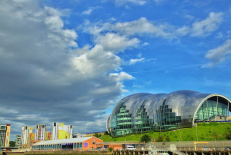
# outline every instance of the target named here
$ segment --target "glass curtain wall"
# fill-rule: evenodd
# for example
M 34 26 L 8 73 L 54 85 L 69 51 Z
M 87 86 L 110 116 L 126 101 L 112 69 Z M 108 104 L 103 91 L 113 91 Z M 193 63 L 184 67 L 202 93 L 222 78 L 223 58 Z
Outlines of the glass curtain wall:
M 157 130 L 168 130 L 176 128 L 178 128 L 178 124 L 181 123 L 181 116 L 176 116 L 176 113 L 171 111 L 173 110 L 169 108 L 168 109 L 168 105 L 161 105 L 156 111 L 155 118 L 154 123 L 155 121 L 155 125 L 154 129 Z
M 222 103 L 216 101 L 210 100 L 206 100 L 201 106 L 198 111 L 195 117 L 195 122 L 198 121 L 207 121 L 212 120 L 217 116 L 227 116 L 228 110 L 228 106 Z
M 111 126 L 111 132 L 113 136 L 121 136 L 132 133 L 138 133 L 153 130 L 170 130 L 176 128 L 178 128 L 178 124 L 181 123 L 181 116 L 177 116 L 175 112 L 172 112 L 172 108 L 168 108 L 168 105 L 164 105 L 164 102 L 155 112 L 155 116 L 154 114 L 152 118 L 147 114 L 144 102 L 143 103 L 136 111 L 135 117 L 131 117 L 133 116 L 129 113 L 129 110 L 126 110 L 126 106 L 122 105 L 123 101 L 122 100 L 118 107 L 117 107 L 115 112 L 109 125 L 110 128 Z

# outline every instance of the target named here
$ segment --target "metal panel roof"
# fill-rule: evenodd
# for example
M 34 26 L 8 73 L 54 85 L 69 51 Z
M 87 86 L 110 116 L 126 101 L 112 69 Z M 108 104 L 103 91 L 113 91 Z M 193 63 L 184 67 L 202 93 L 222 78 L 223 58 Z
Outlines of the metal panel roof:
M 43 141 L 33 144 L 33 146 L 42 145 L 48 145 L 55 144 L 70 143 L 77 143 L 85 141 L 93 137 L 82 137 L 78 138 L 66 139 L 52 140 Z

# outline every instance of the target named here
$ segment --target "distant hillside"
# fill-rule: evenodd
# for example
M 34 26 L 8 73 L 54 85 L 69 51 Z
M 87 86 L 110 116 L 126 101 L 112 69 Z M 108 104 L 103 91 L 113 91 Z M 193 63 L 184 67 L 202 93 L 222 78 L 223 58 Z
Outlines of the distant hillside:
M 210 123 L 198 123 L 197 130 L 197 135 L 196 136 L 196 127 L 179 129 L 177 130 L 165 132 L 156 132 L 150 131 L 147 133 L 142 133 L 142 135 L 146 134 L 150 136 L 157 141 L 161 141 L 161 139 L 159 135 L 163 136 L 163 141 L 167 141 L 168 137 L 170 141 L 181 141 L 182 138 L 182 141 L 195 141 L 197 140 L 197 136 L 198 135 L 198 140 L 201 141 L 205 141 L 224 140 L 231 139 L 231 123 L 216 123 L 212 122 Z M 141 133 L 138 134 L 126 135 L 123 137 L 113 138 L 109 135 L 102 135 L 102 138 L 104 142 L 115 141 L 140 141 L 141 135 Z

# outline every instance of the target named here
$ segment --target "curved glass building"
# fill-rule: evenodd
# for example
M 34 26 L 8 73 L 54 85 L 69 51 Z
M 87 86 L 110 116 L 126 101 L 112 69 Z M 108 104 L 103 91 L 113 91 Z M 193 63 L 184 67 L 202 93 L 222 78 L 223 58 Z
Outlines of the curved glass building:
M 222 95 L 216 94 L 202 93 L 194 91 L 188 90 L 180 90 L 182 91 L 177 91 L 167 94 L 163 93 L 157 94 L 143 93 L 133 94 L 122 99 L 117 103 L 107 121 L 107 131 L 113 136 L 121 136 L 127 134 L 142 132 L 153 130 L 159 131 L 160 130 L 170 130 L 178 128 L 186 127 L 190 127 L 194 126 L 194 123 L 200 121 L 225 121 L 229 115 L 229 111 L 231 110 L 230 101 L 229 99 Z

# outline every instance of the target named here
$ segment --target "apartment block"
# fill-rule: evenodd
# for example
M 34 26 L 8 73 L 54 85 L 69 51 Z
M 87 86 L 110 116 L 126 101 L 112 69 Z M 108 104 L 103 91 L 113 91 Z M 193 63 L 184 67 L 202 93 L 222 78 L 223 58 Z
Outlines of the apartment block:
M 35 134 L 35 140 L 37 141 L 40 140 L 38 141 L 42 140 L 45 140 L 45 138 L 47 130 L 47 126 L 44 124 L 38 124 L 36 125 Z
M 10 136 L 10 132 L 11 128 L 10 124 L 5 124 L 7 125 L 0 125 L 0 147 L 9 147 Z
M 52 140 L 64 139 L 68 139 L 72 138 L 72 125 L 64 125 L 64 123 L 61 123 L 53 122 L 53 126 L 52 131 L 53 135 L 52 136 Z
M 22 129 L 21 140 L 22 144 L 29 144 L 30 142 L 30 133 L 34 132 L 33 131 L 33 127 L 23 126 Z

